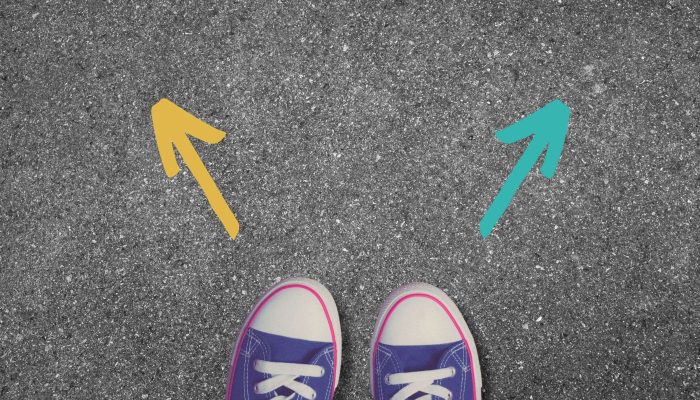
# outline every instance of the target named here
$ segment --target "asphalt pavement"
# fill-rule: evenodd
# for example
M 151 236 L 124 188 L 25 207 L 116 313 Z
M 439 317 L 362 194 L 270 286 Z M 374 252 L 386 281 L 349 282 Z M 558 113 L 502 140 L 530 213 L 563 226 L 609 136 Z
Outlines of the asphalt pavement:
M 698 199 L 700 191 L 700 4 L 695 0 L 625 2 L 558 0 L 518 2 L 492 1 L 379 2 L 275 1 L 3 1 L 0 5 L 0 399 L 223 399 L 231 347 L 240 326 L 259 294 L 280 279 L 301 275 L 322 281 L 336 297 L 343 328 L 343 365 L 336 400 L 369 399 L 369 345 L 378 307 L 392 288 L 413 281 L 425 281 L 444 289 L 461 309 L 475 337 L 484 375 L 484 399 L 700 399 L 700 251 Z M 490 237 L 481 239 L 478 222 L 528 143 L 505 144 L 495 139 L 495 132 L 557 98 L 572 108 L 569 134 L 554 180 L 532 171 Z M 219 144 L 193 143 L 241 224 L 240 235 L 232 242 L 187 169 L 171 181 L 165 176 L 153 134 L 149 108 L 165 97 L 228 134 Z

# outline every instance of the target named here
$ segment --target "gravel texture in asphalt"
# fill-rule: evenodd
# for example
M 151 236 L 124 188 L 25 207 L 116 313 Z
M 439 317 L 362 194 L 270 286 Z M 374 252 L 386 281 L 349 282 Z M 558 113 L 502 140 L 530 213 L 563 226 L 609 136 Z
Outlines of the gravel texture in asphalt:
M 279 279 L 300 275 L 321 280 L 334 295 L 342 318 L 344 355 L 337 399 L 369 399 L 369 344 L 378 306 L 392 289 L 407 282 L 424 281 L 444 289 L 461 309 L 474 334 L 483 367 L 485 399 L 700 399 L 700 297 L 698 201 L 700 168 L 700 4 L 695 0 L 627 2 L 558 0 L 518 2 L 490 1 L 336 1 L 2 1 L 0 5 L 0 399 L 222 399 L 225 393 L 231 345 L 255 298 Z M 551 181 L 533 170 L 491 236 L 482 240 L 477 223 L 527 144 L 498 143 L 493 133 L 558 97 L 572 108 L 570 130 L 558 171 Z M 163 170 L 152 131 L 150 107 L 165 97 L 229 134 L 219 145 L 194 144 L 241 224 L 240 236 L 232 242 L 188 171 L 169 181 Z

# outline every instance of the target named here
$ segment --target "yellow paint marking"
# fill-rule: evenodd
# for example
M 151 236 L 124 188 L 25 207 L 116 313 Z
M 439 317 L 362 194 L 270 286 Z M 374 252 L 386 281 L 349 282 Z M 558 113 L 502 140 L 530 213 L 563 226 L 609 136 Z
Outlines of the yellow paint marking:
M 168 177 L 173 178 L 180 170 L 175 155 L 175 148 L 180 153 L 182 160 L 187 166 L 201 187 L 212 208 L 224 226 L 232 240 L 237 236 L 239 229 L 239 224 L 210 174 L 190 141 L 189 135 L 210 144 L 218 143 L 225 137 L 226 133 L 213 127 L 198 119 L 172 102 L 166 99 L 161 99 L 151 108 L 152 121 L 157 145 L 164 169 Z

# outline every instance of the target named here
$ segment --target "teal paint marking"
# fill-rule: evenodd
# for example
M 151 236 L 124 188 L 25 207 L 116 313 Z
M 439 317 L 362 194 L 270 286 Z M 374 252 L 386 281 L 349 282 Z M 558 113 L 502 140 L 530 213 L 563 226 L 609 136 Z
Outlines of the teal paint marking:
M 562 101 L 558 99 L 547 104 L 538 110 L 496 133 L 496 138 L 503 143 L 509 144 L 532 136 L 530 142 L 484 215 L 480 222 L 480 233 L 484 239 L 489 235 L 506 210 L 520 186 L 539 159 L 541 154 L 545 153 L 540 170 L 543 175 L 549 179 L 553 177 L 560 159 L 568 129 L 570 114 L 570 108 Z

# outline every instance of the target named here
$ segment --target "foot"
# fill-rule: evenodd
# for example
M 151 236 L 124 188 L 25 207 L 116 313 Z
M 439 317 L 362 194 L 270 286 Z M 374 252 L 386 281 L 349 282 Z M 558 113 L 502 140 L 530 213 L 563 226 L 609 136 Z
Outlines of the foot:
M 284 400 L 331 400 L 339 377 L 341 355 L 341 334 L 338 314 L 334 300 L 326 288 L 318 282 L 307 279 L 291 279 L 279 283 L 263 295 L 245 322 L 237 340 L 232 357 L 226 400 L 259 400 L 263 399 Z
M 381 309 L 371 346 L 371 376 L 373 399 L 378 400 L 434 399 L 457 400 L 481 400 L 481 374 L 475 344 L 467 325 L 457 307 L 444 292 L 428 284 L 417 283 L 401 287 L 390 294 Z

